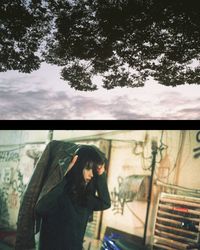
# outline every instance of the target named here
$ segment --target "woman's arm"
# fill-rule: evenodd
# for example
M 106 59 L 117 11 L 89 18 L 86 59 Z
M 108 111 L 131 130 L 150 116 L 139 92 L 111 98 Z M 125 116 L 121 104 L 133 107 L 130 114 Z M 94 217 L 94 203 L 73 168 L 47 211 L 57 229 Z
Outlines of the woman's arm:
M 108 188 L 107 184 L 107 180 L 105 170 L 102 174 L 97 176 L 96 179 L 96 187 L 97 195 L 89 195 L 87 201 L 88 205 L 91 209 L 95 211 L 99 211 L 104 210 L 110 208 L 111 204 L 111 202 Z

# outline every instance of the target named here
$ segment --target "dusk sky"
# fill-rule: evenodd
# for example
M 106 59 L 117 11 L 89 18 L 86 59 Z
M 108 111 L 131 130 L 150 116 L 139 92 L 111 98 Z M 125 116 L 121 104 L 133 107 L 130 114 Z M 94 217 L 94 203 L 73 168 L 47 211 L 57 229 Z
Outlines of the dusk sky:
M 60 79 L 60 67 L 48 65 L 44 63 L 38 71 L 35 71 L 30 74 L 19 73 L 16 71 L 8 71 L 0 74 L 0 116 L 1 120 L 7 119 L 11 120 L 18 119 L 22 120 L 27 119 L 32 120 L 36 119 L 41 120 L 52 119 L 56 120 L 60 119 L 65 120 L 83 120 L 87 119 L 92 120 L 100 120 L 104 119 L 109 120 L 115 119 L 119 120 L 162 119 L 182 119 L 186 120 L 191 119 L 200 119 L 200 85 L 183 85 L 176 87 L 170 87 L 161 85 L 152 80 L 147 82 L 144 87 L 136 88 L 122 88 L 118 87 L 112 90 L 108 90 L 101 88 L 100 80 L 96 77 L 95 81 L 99 86 L 99 90 L 91 92 L 83 92 L 75 90 L 69 87 L 66 82 Z

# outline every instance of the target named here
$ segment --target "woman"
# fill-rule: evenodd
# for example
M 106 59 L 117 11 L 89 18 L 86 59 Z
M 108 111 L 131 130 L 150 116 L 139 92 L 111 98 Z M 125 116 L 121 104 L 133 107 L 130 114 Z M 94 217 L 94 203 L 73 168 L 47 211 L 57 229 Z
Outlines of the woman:
M 73 157 L 71 162 L 68 167 L 65 175 L 62 181 L 43 197 L 39 201 L 36 206 L 36 215 L 42 218 L 39 243 L 39 250 L 81 250 L 84 236 L 88 220 L 93 211 L 98 211 L 106 209 L 110 207 L 110 198 L 106 181 L 105 165 L 106 159 L 103 153 L 99 149 L 94 146 L 83 145 L 78 149 Z

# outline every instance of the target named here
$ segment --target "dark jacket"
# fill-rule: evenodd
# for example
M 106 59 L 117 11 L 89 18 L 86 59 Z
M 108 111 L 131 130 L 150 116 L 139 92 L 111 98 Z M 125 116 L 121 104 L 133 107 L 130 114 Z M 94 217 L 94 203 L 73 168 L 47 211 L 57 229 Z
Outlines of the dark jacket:
M 78 147 L 78 145 L 68 142 L 56 141 L 52 140 L 46 147 L 44 151 L 37 164 L 33 174 L 27 186 L 22 199 L 21 204 L 19 211 L 17 223 L 17 233 L 16 237 L 15 250 L 27 250 L 35 248 L 35 243 L 34 234 L 38 232 L 39 228 L 38 228 L 36 223 L 35 208 L 37 202 L 54 187 L 61 181 L 66 170 L 68 166 L 72 156 Z
M 42 222 L 40 232 L 39 250 L 82 250 L 83 241 L 86 228 L 89 217 L 93 211 L 103 210 L 110 207 L 110 199 L 106 181 L 106 173 L 105 172 L 100 176 L 96 176 L 85 188 L 93 191 L 89 195 L 85 196 L 85 202 L 81 204 L 76 202 L 70 195 L 67 191 L 69 187 L 65 178 L 54 188 L 37 203 L 36 207 L 36 211 L 42 218 Z M 97 195 L 95 195 L 95 191 L 97 191 Z M 90 183 L 92 187 L 89 187 Z

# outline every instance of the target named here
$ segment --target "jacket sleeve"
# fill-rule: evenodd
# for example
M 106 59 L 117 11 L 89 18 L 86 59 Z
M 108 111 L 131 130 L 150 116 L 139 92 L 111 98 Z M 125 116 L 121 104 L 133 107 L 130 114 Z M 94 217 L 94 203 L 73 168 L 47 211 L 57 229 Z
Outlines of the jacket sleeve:
M 16 241 L 15 246 L 15 250 L 27 250 L 31 249 L 35 247 L 34 229 L 35 223 L 35 205 L 39 194 L 41 190 L 42 184 L 43 182 L 48 169 L 48 167 L 50 160 L 50 154 L 52 145 L 55 141 L 51 141 L 46 147 L 39 160 L 36 165 L 35 169 L 31 178 L 24 192 L 19 211 L 18 215 L 17 226 Z
M 111 204 L 110 196 L 108 188 L 107 183 L 106 173 L 104 172 L 102 175 L 98 176 L 97 175 L 96 186 L 97 195 L 89 195 L 87 201 L 88 205 L 91 209 L 95 211 L 99 211 L 104 210 L 110 208 Z
M 36 214 L 42 217 L 52 215 L 58 211 L 59 207 L 59 201 L 63 193 L 63 189 L 65 184 L 65 179 L 62 180 L 62 181 L 49 192 L 44 196 L 40 199 L 35 208 L 36 212 Z

